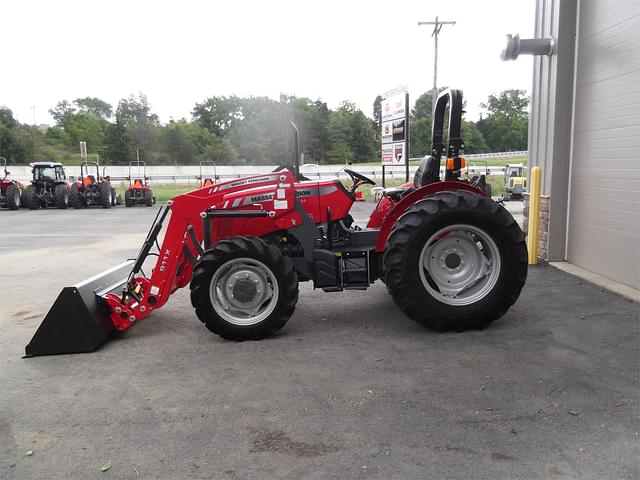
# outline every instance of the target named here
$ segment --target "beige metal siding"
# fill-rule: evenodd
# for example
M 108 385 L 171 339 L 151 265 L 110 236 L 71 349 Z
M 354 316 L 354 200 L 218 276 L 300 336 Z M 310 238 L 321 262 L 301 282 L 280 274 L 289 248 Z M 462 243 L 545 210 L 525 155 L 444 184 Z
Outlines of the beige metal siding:
M 579 4 L 573 137 L 567 246 L 567 260 L 586 269 L 640 289 L 640 0 L 581 0 Z

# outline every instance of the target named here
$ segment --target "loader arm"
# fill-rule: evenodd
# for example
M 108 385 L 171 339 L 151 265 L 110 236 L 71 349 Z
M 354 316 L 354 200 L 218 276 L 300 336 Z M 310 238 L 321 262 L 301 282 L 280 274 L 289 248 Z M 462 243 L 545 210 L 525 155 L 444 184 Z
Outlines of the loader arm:
M 276 224 L 279 218 L 291 214 L 293 207 L 276 211 L 268 211 L 260 204 L 240 205 L 235 208 L 223 208 L 229 195 L 247 190 L 257 191 L 262 187 L 287 185 L 293 198 L 294 178 L 292 172 L 280 172 L 250 177 L 206 187 L 174 197 L 159 213 L 140 251 L 122 293 L 112 292 L 102 295 L 109 307 L 112 324 L 118 330 L 126 330 L 135 322 L 147 316 L 153 311 L 162 307 L 176 290 L 185 286 L 190 282 L 195 263 L 211 241 L 211 227 L 217 228 L 214 222 L 219 223 L 236 219 L 259 217 L 271 217 Z M 169 221 L 151 276 L 145 276 L 142 267 L 163 228 L 168 216 Z

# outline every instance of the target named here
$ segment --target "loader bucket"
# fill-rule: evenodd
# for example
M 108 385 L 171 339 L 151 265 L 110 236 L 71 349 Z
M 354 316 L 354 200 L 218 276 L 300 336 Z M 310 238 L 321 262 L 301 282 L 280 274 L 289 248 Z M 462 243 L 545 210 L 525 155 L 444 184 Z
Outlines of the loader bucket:
M 128 261 L 72 286 L 64 287 L 28 345 L 25 348 L 25 357 L 60 354 L 91 352 L 96 350 L 106 339 L 114 329 L 106 303 L 101 296 L 107 293 L 121 289 L 125 284 L 134 264 L 134 261 Z

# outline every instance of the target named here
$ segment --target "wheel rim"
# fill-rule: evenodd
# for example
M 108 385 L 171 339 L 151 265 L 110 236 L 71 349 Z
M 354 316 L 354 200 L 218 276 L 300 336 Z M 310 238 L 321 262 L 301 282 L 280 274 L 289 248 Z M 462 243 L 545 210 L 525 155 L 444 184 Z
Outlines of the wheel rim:
M 419 260 L 419 268 L 420 278 L 424 287 L 430 295 L 446 305 L 463 306 L 475 303 L 487 296 L 495 285 L 500 275 L 501 263 L 499 250 L 495 242 L 488 233 L 477 227 L 465 224 L 446 226 L 430 236 L 422 249 Z
M 279 295 L 278 283 L 274 274 L 265 264 L 257 260 L 249 258 L 236 258 L 228 261 L 218 268 L 212 278 L 209 290 L 210 299 L 215 312 L 226 321 L 235 325 L 244 326 L 254 325 L 264 320 L 275 310 Z

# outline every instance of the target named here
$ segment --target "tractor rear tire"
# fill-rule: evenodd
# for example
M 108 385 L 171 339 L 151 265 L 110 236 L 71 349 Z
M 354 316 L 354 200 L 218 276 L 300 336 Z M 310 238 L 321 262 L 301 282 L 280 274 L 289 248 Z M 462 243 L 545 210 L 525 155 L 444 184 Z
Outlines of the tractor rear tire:
M 132 207 L 134 204 L 132 197 L 131 190 L 128 190 L 128 188 L 125 192 L 125 206 L 128 207 Z
M 54 202 L 55 206 L 59 209 L 66 209 L 69 203 L 69 190 L 65 184 L 57 184 L 54 189 Z
M 100 187 L 99 194 L 100 205 L 105 209 L 111 208 L 112 204 L 112 191 L 111 187 L 109 183 L 105 181 Z
M 385 268 L 385 283 L 395 302 L 411 319 L 433 330 L 440 331 L 462 331 L 470 329 L 482 329 L 503 315 L 517 299 L 526 280 L 528 257 L 524 234 L 509 212 L 489 198 L 466 191 L 447 191 L 437 193 L 414 204 L 398 220 L 389 237 L 383 260 Z
M 82 192 L 81 193 L 77 184 L 73 184 L 71 187 L 69 197 L 69 203 L 74 209 L 78 209 L 85 208 L 86 204 Z
M 6 198 L 6 205 L 9 210 L 19 210 L 21 206 L 22 201 L 21 194 L 19 187 L 15 184 L 11 184 L 7 186 L 5 194 Z
M 25 191 L 24 198 L 24 203 L 27 208 L 31 210 L 36 210 L 40 208 L 41 204 L 40 199 L 37 193 L 36 187 L 33 185 L 28 185 Z
M 239 341 L 246 340 L 256 340 L 273 335 L 284 326 L 294 311 L 298 298 L 298 279 L 291 260 L 276 247 L 257 237 L 232 237 L 217 243 L 215 247 L 205 252 L 195 266 L 190 286 L 191 292 L 191 303 L 195 307 L 197 316 L 209 330 L 226 339 Z
M 154 202 L 153 194 L 151 189 L 147 189 L 144 193 L 144 202 L 147 207 L 149 207 L 153 206 Z

